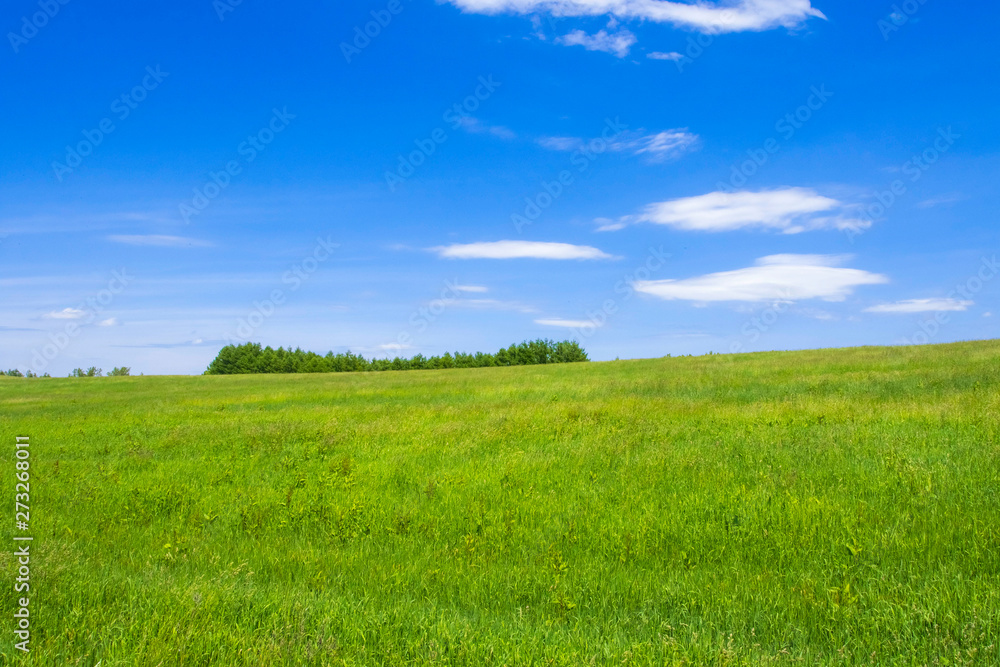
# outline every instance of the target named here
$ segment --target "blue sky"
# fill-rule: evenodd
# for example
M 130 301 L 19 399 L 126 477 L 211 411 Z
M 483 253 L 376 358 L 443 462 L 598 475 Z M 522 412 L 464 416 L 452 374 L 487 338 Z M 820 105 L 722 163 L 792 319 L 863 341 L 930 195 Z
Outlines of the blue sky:
M 2 11 L 0 208 L 0 365 L 63 375 L 78 366 L 131 366 L 136 373 L 200 373 L 226 341 L 246 341 L 375 355 L 490 350 L 532 337 L 577 338 L 596 359 L 882 344 L 926 343 L 998 336 L 997 194 L 1000 136 L 993 34 L 1000 6 L 984 3 L 747 0 L 697 5 L 659 0 L 410 0 L 338 3 L 226 1 L 120 3 L 14 0 Z

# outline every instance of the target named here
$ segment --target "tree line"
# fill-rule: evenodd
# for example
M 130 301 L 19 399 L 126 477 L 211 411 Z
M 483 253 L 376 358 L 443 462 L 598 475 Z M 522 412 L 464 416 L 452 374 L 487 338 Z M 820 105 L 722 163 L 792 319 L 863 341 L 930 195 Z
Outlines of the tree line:
M 216 375 L 270 373 L 373 372 L 377 371 L 491 367 L 583 362 L 589 361 L 587 354 L 576 341 L 556 341 L 539 339 L 503 348 L 494 354 L 478 352 L 473 354 L 459 352 L 429 357 L 419 354 L 411 358 L 366 358 L 351 352 L 321 355 L 299 349 L 262 347 L 258 342 L 225 346 L 209 365 L 205 375 Z
M 31 378 L 47 378 L 51 377 L 49 373 L 45 373 L 38 375 L 29 369 L 23 373 L 17 369 L 12 369 L 5 372 L 0 369 L 0 376 Z M 100 377 L 104 374 L 102 369 L 93 366 L 85 370 L 81 368 L 74 369 L 67 377 Z M 131 369 L 128 367 L 116 367 L 107 373 L 107 377 L 131 376 Z

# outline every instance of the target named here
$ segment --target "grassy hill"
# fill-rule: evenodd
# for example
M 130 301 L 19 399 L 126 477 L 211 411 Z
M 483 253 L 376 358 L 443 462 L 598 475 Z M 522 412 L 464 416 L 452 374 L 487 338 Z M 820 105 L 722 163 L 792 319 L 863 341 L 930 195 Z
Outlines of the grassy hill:
M 478 665 L 1000 665 L 1000 341 L 929 347 L 872 348 L 545 366 L 368 374 L 0 380 L 0 430 L 11 517 L 4 537 L 13 545 L 14 436 L 31 435 L 33 664 L 128 665 L 427 664 Z M 13 548 L 0 555 L 6 583 L 15 579 Z M 0 639 L 4 665 L 17 653 L 7 631 Z M 11 619 L 16 597 L 9 587 L 1 614 Z

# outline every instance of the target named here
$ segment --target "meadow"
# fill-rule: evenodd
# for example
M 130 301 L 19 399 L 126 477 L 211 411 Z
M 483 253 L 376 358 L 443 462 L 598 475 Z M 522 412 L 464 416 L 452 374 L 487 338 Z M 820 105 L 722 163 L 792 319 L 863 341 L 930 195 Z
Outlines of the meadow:
M 535 366 L 400 372 L 182 377 L 0 378 L 0 439 L 10 517 L 3 538 L 13 545 L 14 436 L 31 436 L 32 652 L 22 657 L 9 630 L 0 635 L 0 663 L 34 665 L 718 665 L 999 665 L 1000 655 L 1000 341 L 925 347 L 872 348 Z M 4 628 L 12 627 L 16 562 L 10 547 L 2 552 Z

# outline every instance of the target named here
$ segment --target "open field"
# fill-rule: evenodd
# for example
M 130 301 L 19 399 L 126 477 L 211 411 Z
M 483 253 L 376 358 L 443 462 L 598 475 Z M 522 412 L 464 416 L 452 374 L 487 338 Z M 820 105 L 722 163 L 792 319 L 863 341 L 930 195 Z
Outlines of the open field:
M 917 348 L 874 348 L 506 368 L 367 374 L 0 380 L 0 429 L 9 516 L 3 537 L 13 545 L 14 436 L 31 435 L 32 574 L 32 654 L 15 657 L 11 631 L 0 637 L 3 664 L 145 665 L 408 664 L 493 665 L 1000 665 L 1000 341 Z M 13 615 L 15 560 L 6 546 L 2 558 L 5 628 Z

